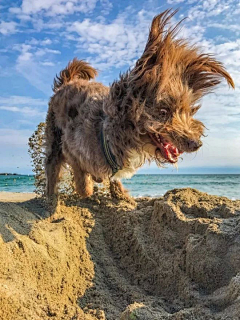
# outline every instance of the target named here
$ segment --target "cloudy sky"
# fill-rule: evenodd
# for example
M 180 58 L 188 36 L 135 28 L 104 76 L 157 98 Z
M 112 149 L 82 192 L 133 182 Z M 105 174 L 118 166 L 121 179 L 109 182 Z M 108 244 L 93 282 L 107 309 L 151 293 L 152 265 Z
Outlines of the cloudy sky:
M 202 107 L 198 114 L 198 118 L 203 121 L 207 128 L 207 136 L 204 140 L 204 146 L 197 154 L 185 155 L 179 164 L 179 173 L 192 172 L 233 172 L 240 173 L 240 21 L 240 0 L 131 0 L 112 1 L 108 0 L 26 0 L 18 1 L 0 0 L 0 155 L 0 172 L 8 172 L 31 173 L 30 161 L 27 151 L 27 141 L 39 122 L 44 121 L 49 97 L 52 93 L 51 88 L 54 76 L 74 57 L 87 60 L 100 71 L 98 80 L 108 85 L 118 77 L 119 71 L 123 72 L 133 65 L 144 49 L 151 20 L 157 14 L 170 7 L 180 9 L 174 20 L 186 17 L 181 33 L 192 42 L 202 46 L 202 51 L 215 54 L 218 59 L 223 62 L 235 81 L 236 91 L 230 90 L 225 82 L 212 94 L 204 98 Z M 153 164 L 150 168 L 146 168 L 141 172 L 157 172 Z M 164 172 L 172 172 L 171 168 Z

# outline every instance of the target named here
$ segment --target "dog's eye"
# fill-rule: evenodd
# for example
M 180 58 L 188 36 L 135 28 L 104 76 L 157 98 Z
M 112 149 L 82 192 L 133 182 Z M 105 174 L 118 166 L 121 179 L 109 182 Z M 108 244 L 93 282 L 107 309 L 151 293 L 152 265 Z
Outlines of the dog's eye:
M 168 110 L 166 109 L 160 109 L 160 116 L 165 117 L 168 115 Z

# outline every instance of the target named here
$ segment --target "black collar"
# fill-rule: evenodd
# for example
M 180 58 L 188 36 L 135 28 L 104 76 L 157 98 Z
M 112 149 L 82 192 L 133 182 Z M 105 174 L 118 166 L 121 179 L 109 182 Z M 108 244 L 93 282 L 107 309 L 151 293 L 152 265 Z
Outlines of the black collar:
M 106 159 L 112 170 L 112 176 L 114 176 L 118 171 L 122 169 L 117 163 L 116 161 L 116 157 L 112 153 L 107 140 L 104 133 L 103 127 L 102 126 L 101 133 L 101 145 Z

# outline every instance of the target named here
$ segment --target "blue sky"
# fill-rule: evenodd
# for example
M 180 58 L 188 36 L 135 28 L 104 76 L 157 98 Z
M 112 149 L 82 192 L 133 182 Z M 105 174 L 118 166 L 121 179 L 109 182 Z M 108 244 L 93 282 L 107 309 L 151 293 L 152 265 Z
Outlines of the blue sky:
M 44 121 L 47 109 L 48 100 L 52 93 L 51 88 L 54 76 L 74 57 L 87 60 L 99 70 L 98 80 L 108 85 L 123 72 L 133 65 L 144 49 L 151 20 L 157 14 L 170 7 L 180 9 L 174 20 L 187 17 L 181 31 L 181 35 L 188 38 L 190 42 L 199 44 L 204 52 L 212 53 L 223 62 L 235 81 L 236 87 L 235 91 L 229 89 L 225 82 L 212 94 L 204 98 L 198 117 L 208 128 L 203 148 L 196 154 L 184 156 L 179 165 L 178 173 L 195 172 L 240 172 L 240 24 L 240 4 L 238 0 L 174 0 L 160 1 L 124 0 L 120 1 L 100 0 L 36 0 L 8 1 L 0 0 L 0 151 L 0 171 L 27 173 L 31 172 L 30 160 L 27 151 L 27 141 L 39 122 Z M 146 167 L 140 172 L 160 172 L 153 164 L 150 168 Z M 171 168 L 163 173 L 177 172 Z

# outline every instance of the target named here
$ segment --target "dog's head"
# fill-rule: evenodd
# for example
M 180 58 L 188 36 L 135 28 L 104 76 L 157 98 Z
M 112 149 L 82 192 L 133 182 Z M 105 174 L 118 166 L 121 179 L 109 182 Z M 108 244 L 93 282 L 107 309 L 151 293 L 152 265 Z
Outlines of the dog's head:
M 177 162 L 179 155 L 184 152 L 193 152 L 199 149 L 202 144 L 201 140 L 204 130 L 204 124 L 195 118 L 195 115 L 200 107 L 199 100 L 222 80 L 224 77 L 230 86 L 234 87 L 233 81 L 220 62 L 214 59 L 212 55 L 199 53 L 199 48 L 188 45 L 186 41 L 181 39 L 176 39 L 176 34 L 178 30 L 178 25 L 172 28 L 165 29 L 171 18 L 176 12 L 172 12 L 167 10 L 153 19 L 146 47 L 142 56 L 137 62 L 135 67 L 130 74 L 130 80 L 133 91 L 140 101 L 142 110 L 140 122 L 141 130 L 149 136 L 155 148 L 156 157 L 165 159 L 164 161 L 173 163 Z
M 167 162 L 176 163 L 180 154 L 184 152 L 194 152 L 202 146 L 201 138 L 204 132 L 204 124 L 194 117 L 200 107 L 199 100 L 225 78 L 230 86 L 234 88 L 233 80 L 224 68 L 222 64 L 209 54 L 202 54 L 197 46 L 190 46 L 187 41 L 176 37 L 179 28 L 179 24 L 174 27 L 168 27 L 170 20 L 176 11 L 167 10 L 154 18 L 151 27 L 145 50 L 133 69 L 125 75 L 122 76 L 120 81 L 114 83 L 111 89 L 119 103 L 115 111 L 124 116 L 134 131 L 130 138 L 139 143 L 139 137 L 142 142 L 142 147 L 145 146 L 157 163 Z

